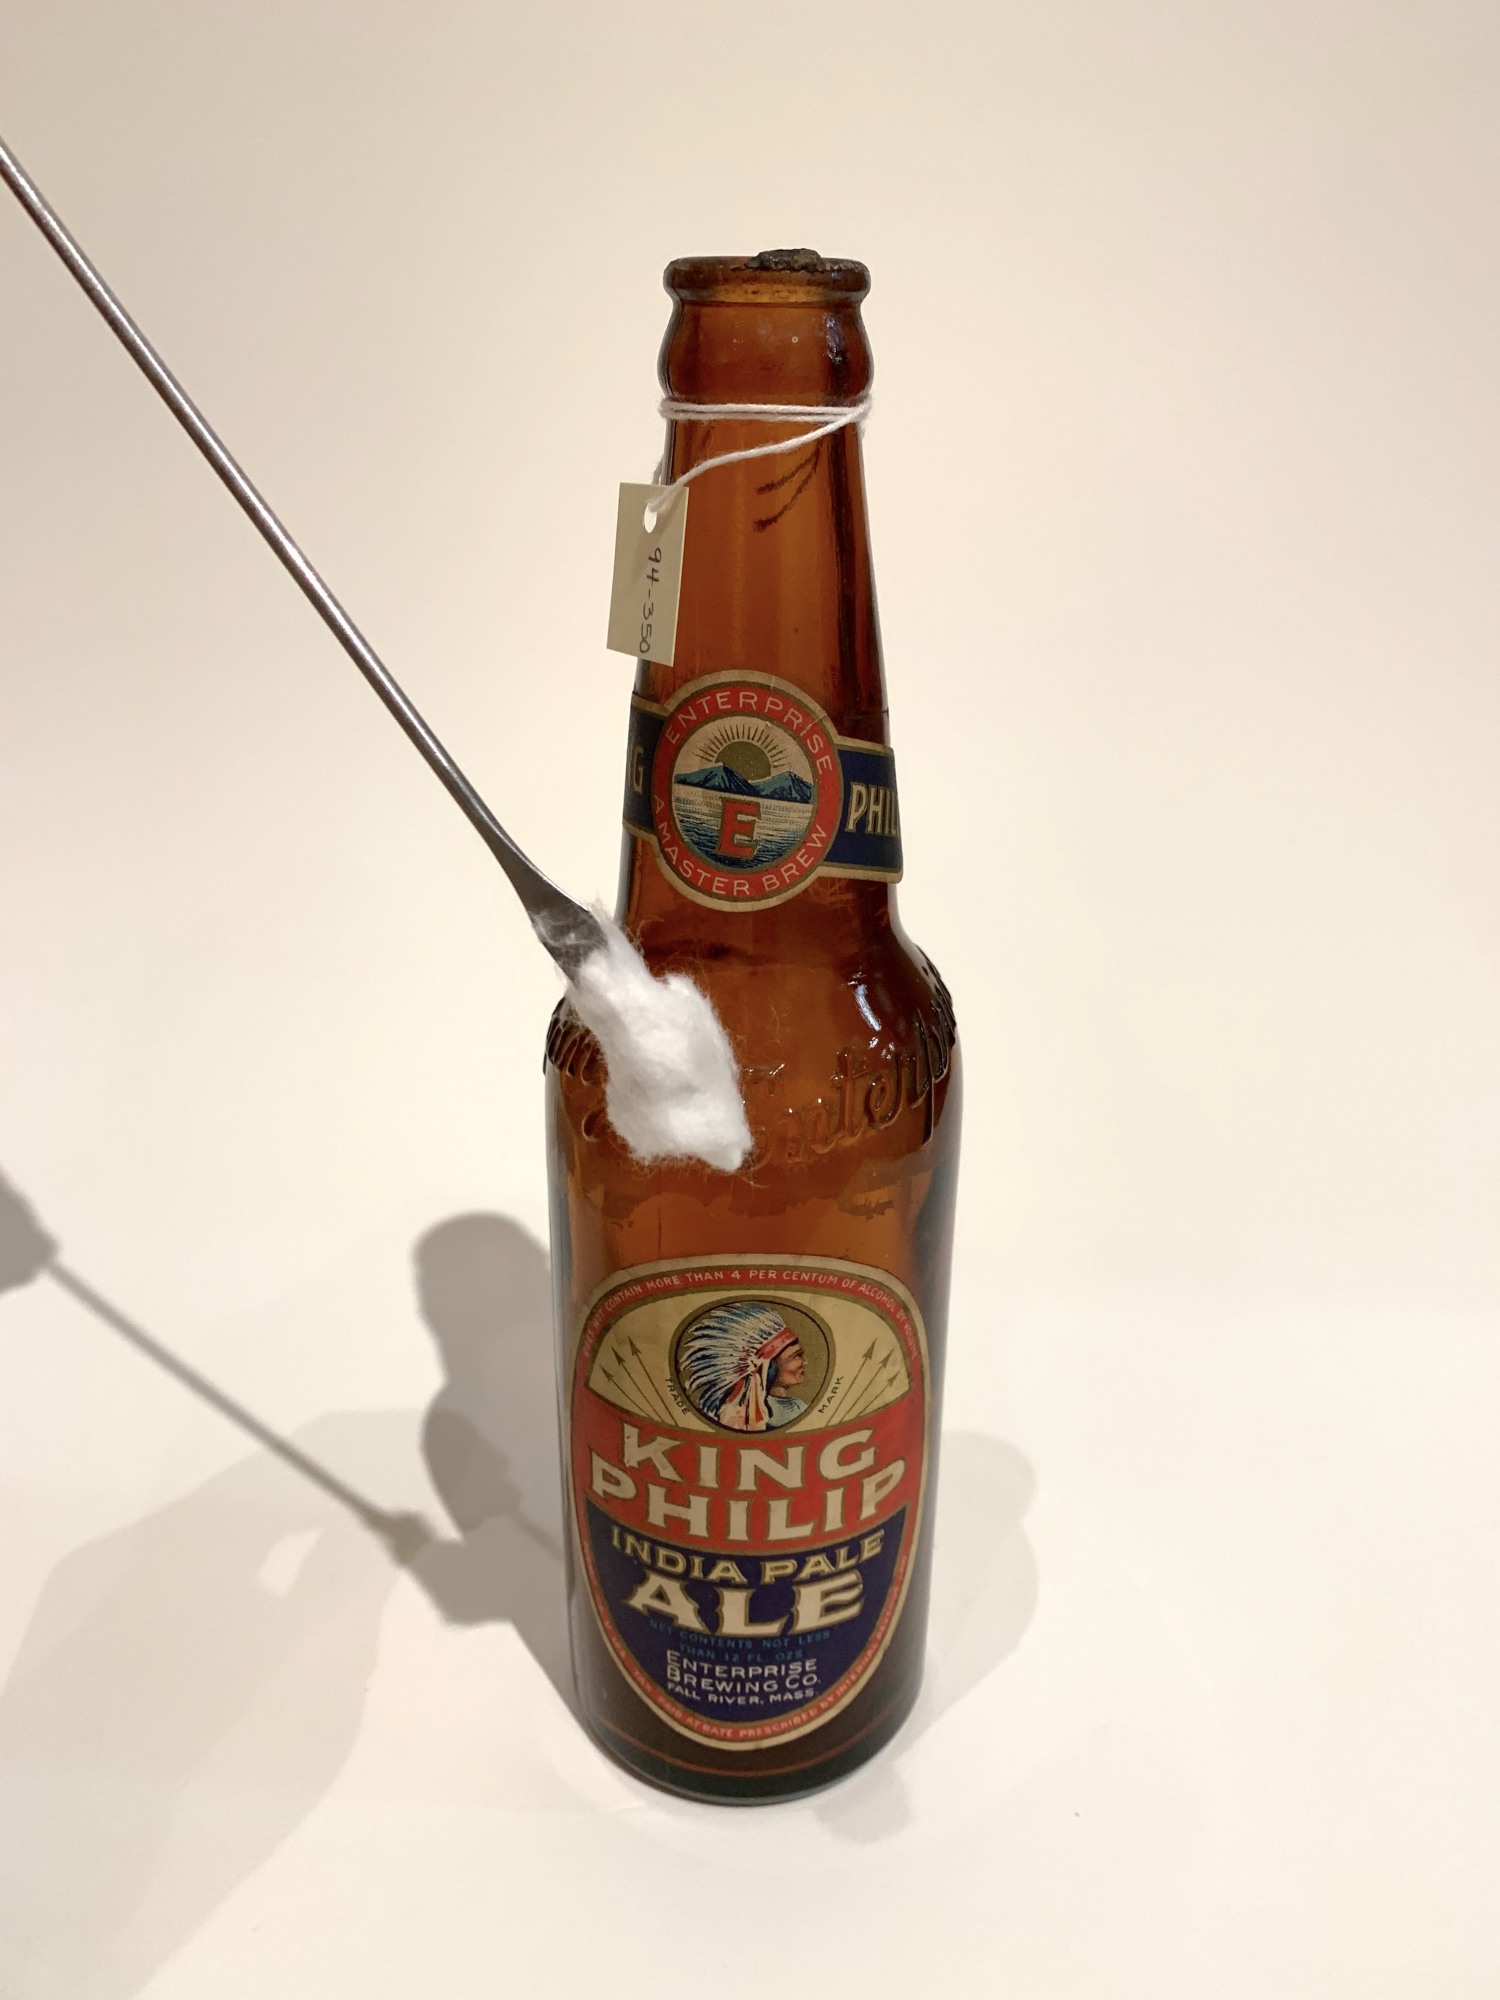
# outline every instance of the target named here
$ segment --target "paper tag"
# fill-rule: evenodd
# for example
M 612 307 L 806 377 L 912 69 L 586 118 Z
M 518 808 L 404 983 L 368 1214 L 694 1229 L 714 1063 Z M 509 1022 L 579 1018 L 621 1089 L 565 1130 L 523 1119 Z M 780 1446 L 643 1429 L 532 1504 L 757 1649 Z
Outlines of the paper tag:
M 609 649 L 665 665 L 673 663 L 689 492 L 680 488 L 652 530 L 644 526 L 647 513 L 669 489 L 657 485 L 621 484 L 607 645 Z

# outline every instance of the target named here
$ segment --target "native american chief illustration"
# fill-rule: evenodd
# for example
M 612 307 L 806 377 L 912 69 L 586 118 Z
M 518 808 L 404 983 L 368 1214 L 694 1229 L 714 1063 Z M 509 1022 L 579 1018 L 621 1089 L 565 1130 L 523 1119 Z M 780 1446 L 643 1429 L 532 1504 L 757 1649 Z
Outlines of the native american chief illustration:
M 772 1305 L 753 1301 L 731 1301 L 710 1308 L 689 1329 L 682 1341 L 677 1362 L 684 1390 L 699 1413 L 723 1428 L 746 1433 L 778 1429 L 803 1414 L 807 1402 L 793 1392 L 804 1380 L 808 1362 L 800 1339 Z

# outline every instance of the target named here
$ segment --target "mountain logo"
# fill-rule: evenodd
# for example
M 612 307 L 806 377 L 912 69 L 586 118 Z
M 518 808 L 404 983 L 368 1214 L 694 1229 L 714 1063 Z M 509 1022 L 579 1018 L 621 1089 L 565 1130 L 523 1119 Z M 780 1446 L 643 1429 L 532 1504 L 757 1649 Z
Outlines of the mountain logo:
M 745 778 L 732 766 L 726 763 L 716 763 L 702 770 L 677 776 L 675 784 L 745 796 L 788 801 L 803 805 L 810 804 L 815 795 L 815 788 L 794 771 L 785 771 L 758 781 Z

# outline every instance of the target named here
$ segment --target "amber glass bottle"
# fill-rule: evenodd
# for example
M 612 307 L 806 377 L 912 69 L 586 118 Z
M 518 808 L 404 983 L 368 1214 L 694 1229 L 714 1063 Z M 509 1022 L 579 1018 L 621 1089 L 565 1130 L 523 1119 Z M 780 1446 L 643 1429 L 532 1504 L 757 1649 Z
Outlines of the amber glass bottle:
M 895 918 L 901 836 L 867 533 L 859 431 L 851 426 L 788 454 L 710 469 L 692 486 L 674 664 L 639 666 L 631 718 L 619 917 L 655 972 L 684 970 L 710 994 L 740 1060 L 754 1149 L 741 1171 L 633 1159 L 606 1122 L 600 1055 L 565 1003 L 552 1022 L 547 1067 L 553 1238 L 570 1534 L 569 1605 L 578 1695 L 586 1725 L 628 1769 L 674 1791 L 730 1803 L 785 1798 L 824 1785 L 860 1764 L 894 1733 L 914 1703 L 922 1667 L 959 1126 L 958 1058 L 947 990 Z M 663 385 L 677 403 L 848 407 L 867 394 L 872 364 L 860 313 L 865 267 L 798 251 L 674 262 L 665 276 L 675 307 L 660 359 Z M 680 417 L 669 429 L 670 476 L 725 452 L 799 435 L 806 423 Z

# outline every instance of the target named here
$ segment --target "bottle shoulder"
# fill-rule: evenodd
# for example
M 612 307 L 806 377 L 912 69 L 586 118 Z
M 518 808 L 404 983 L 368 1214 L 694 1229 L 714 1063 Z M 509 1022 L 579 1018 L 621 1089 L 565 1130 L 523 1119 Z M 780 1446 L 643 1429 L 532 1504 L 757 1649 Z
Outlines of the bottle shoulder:
M 653 973 L 686 973 L 711 999 L 736 1055 L 754 1145 L 748 1172 L 752 1181 L 776 1166 L 806 1168 L 835 1177 L 873 1161 L 914 1154 L 931 1145 L 942 1124 L 956 1127 L 957 1033 L 952 1000 L 934 965 L 892 924 L 853 942 L 832 930 L 818 948 L 805 936 L 793 947 L 763 937 L 707 948 L 667 937 L 641 946 Z M 567 1122 L 589 1139 L 612 1140 L 604 1114 L 605 1072 L 594 1041 L 563 1001 L 552 1019 L 547 1066 Z M 706 1171 L 685 1163 L 679 1170 L 690 1179 Z M 623 1152 L 618 1166 L 627 1176 L 636 1170 Z

